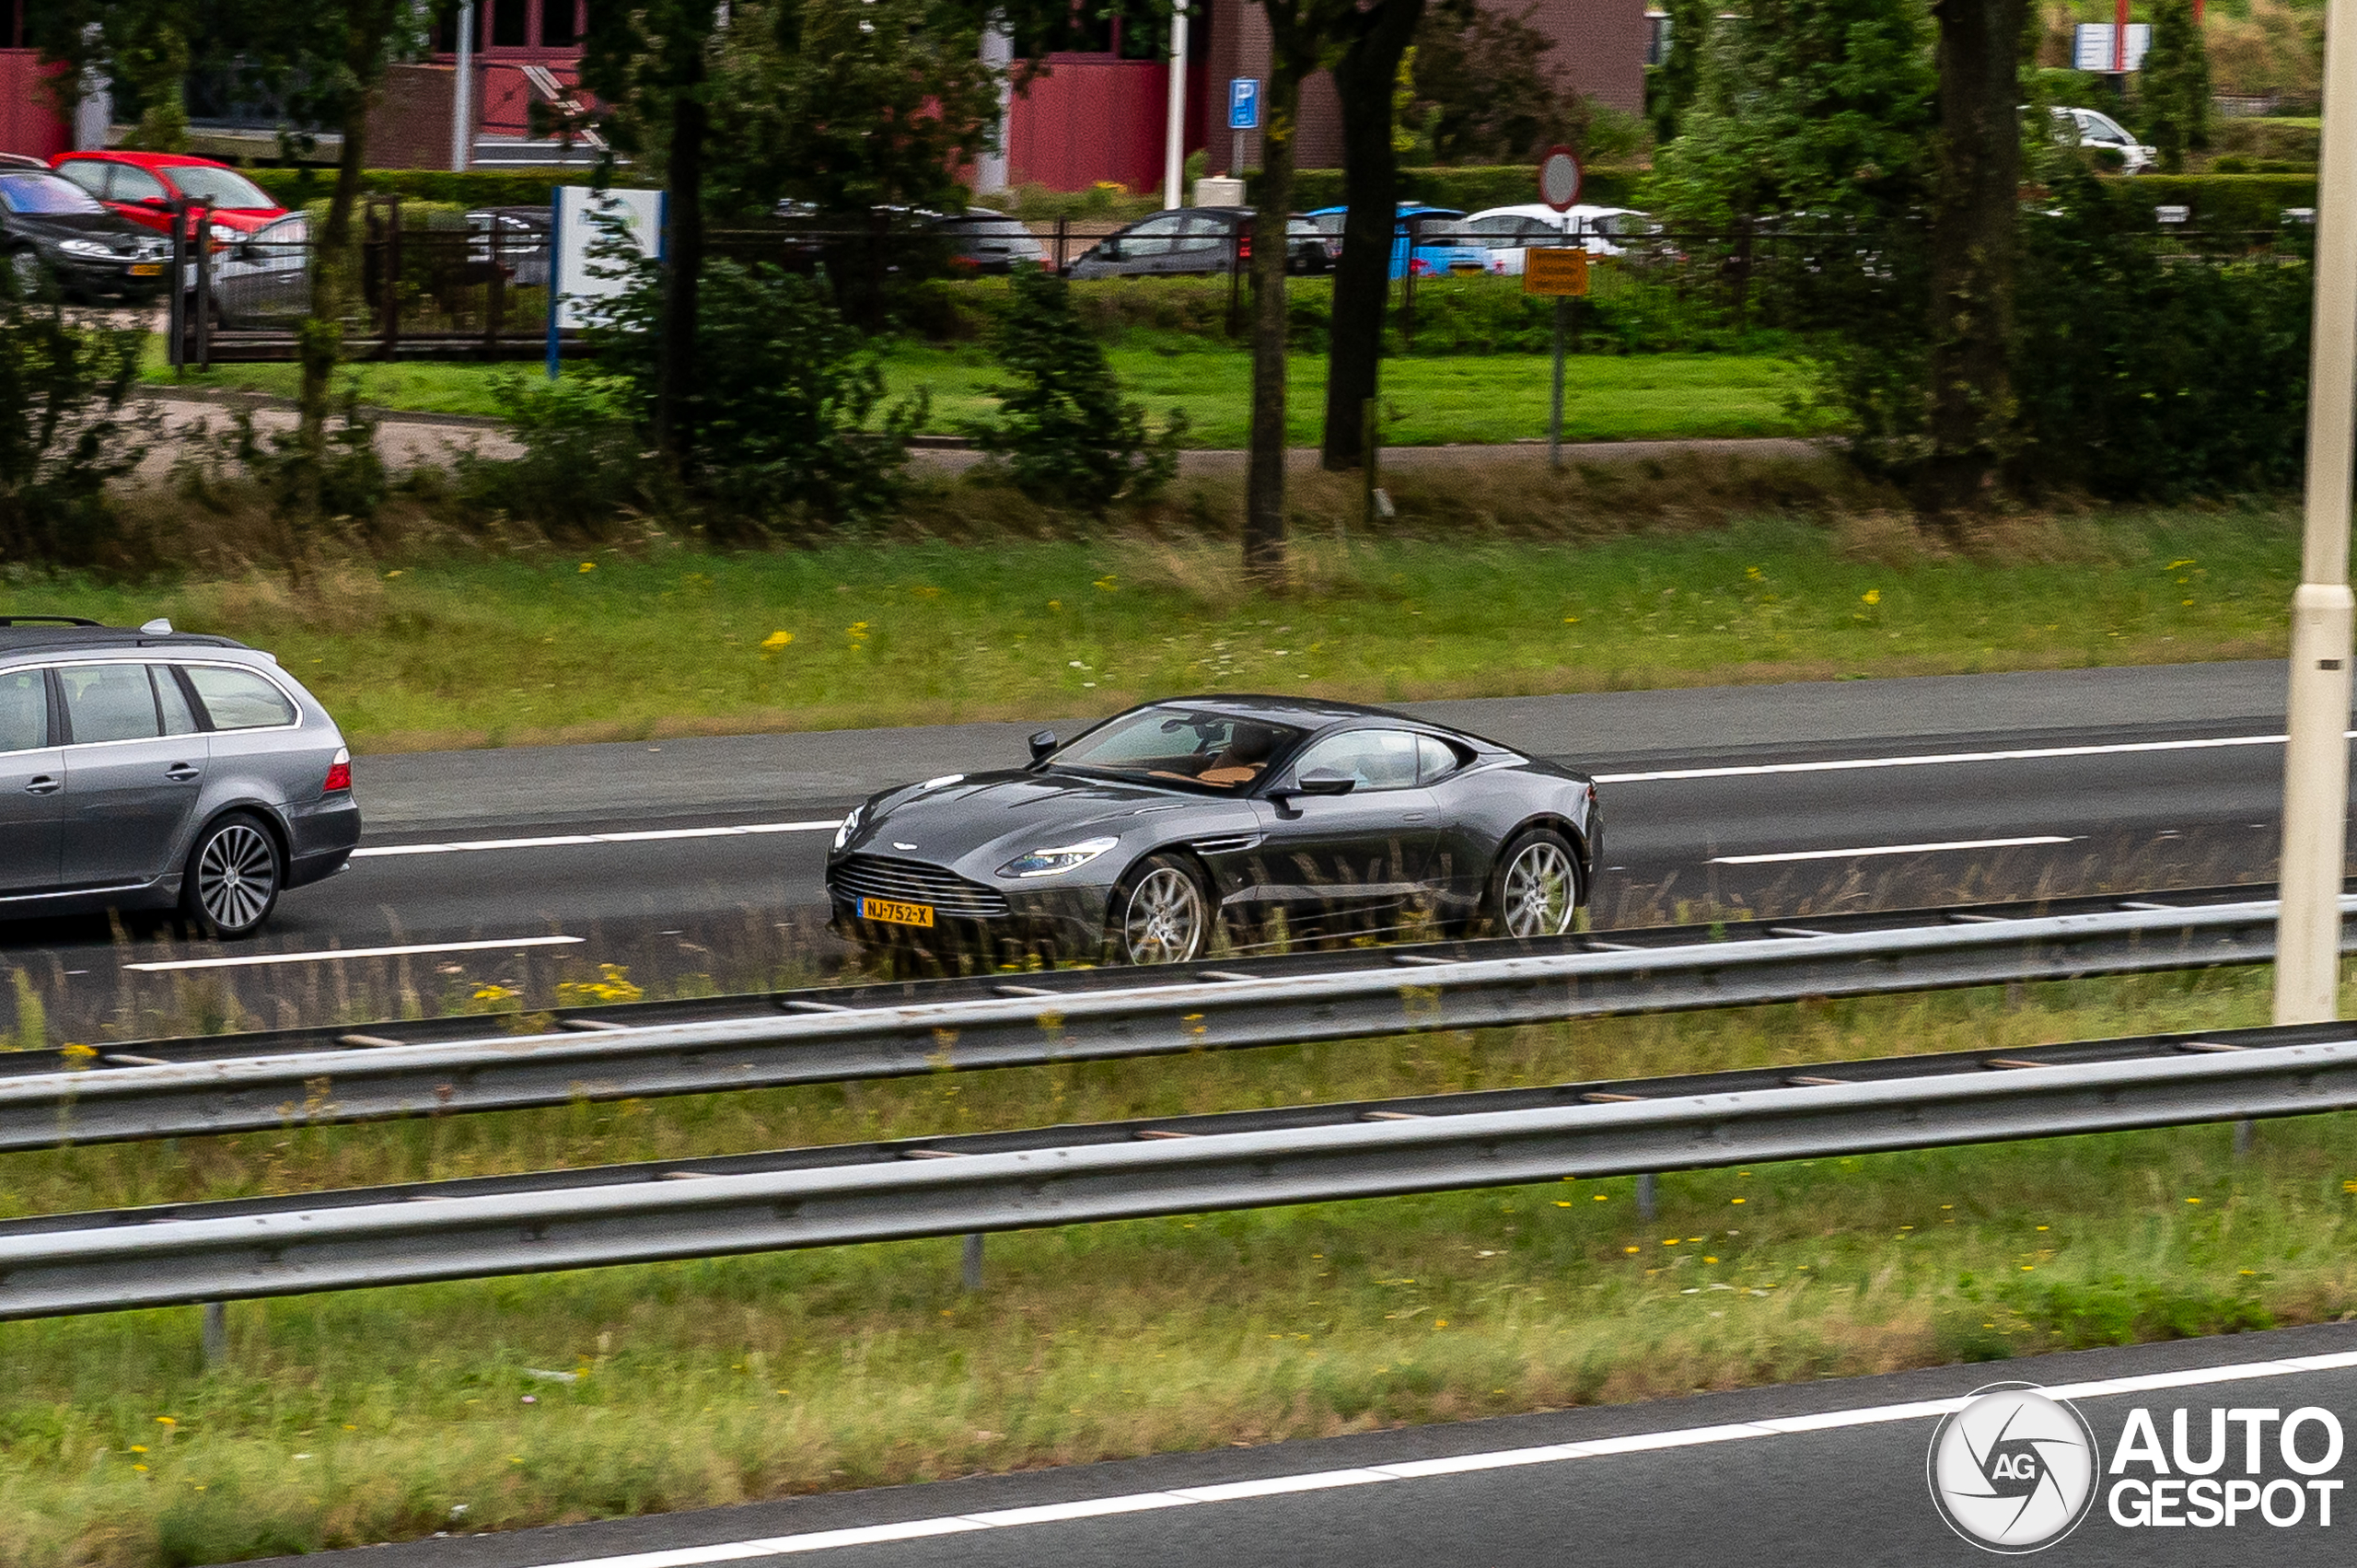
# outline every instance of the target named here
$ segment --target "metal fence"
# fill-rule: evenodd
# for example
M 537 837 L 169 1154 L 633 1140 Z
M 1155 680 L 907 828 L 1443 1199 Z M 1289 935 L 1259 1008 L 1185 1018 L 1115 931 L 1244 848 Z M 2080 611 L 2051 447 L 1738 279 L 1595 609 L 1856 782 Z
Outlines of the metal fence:
M 95 1066 L 0 1075 L 0 1151 L 219 1132 L 1072 1062 L 1141 1057 L 1659 1012 L 2270 961 L 2277 907 L 2271 900 L 2161 909 L 2146 906 L 2008 919 L 1976 912 L 1919 912 L 1916 925 L 1844 933 L 1805 923 L 1771 924 L 1744 938 L 1651 947 L 1596 937 L 1533 944 L 1484 943 L 1231 962 L 1167 970 L 1087 970 L 912 987 L 897 996 L 824 990 L 709 1001 L 686 1018 L 664 1018 L 661 1006 L 574 1010 L 543 1034 L 519 1036 L 482 1020 L 444 1022 L 441 1039 L 390 1025 L 233 1040 L 158 1041 L 105 1051 Z
M 1248 309 L 1248 237 L 1211 220 L 1144 239 L 1112 219 L 977 219 L 966 227 L 921 227 L 881 215 L 872 221 L 788 220 L 711 230 L 707 251 L 717 260 L 769 265 L 823 281 L 840 308 L 865 330 L 955 338 L 984 331 L 998 307 L 991 274 L 1034 263 L 1073 278 L 1074 309 L 1101 334 L 1133 327 L 1243 337 Z M 1591 292 L 1571 310 L 1569 348 L 1578 354 L 1756 348 L 1760 333 L 1812 334 L 1840 329 L 1902 282 L 1908 263 L 1852 231 L 1798 232 L 1768 226 L 1719 232 L 1658 231 L 1589 238 Z M 389 197 L 368 203 L 356 237 L 356 281 L 343 325 L 348 352 L 358 357 L 534 358 L 547 352 L 552 252 L 545 208 L 411 213 Z M 1444 225 L 1396 244 L 1387 337 L 1392 353 L 1439 354 L 1541 352 L 1551 345 L 1552 302 L 1521 291 L 1521 249 Z M 317 241 L 299 214 L 254 236 L 199 245 L 181 236 L 171 336 L 175 365 L 294 356 L 296 323 L 309 311 Z M 1296 350 L 1323 349 L 1337 240 L 1299 229 L 1288 238 L 1289 329 Z M 2299 253 L 2272 231 L 2210 231 L 2157 224 L 2149 242 L 2171 261 L 2203 266 Z M 564 333 L 558 348 L 566 356 L 588 351 L 580 333 Z

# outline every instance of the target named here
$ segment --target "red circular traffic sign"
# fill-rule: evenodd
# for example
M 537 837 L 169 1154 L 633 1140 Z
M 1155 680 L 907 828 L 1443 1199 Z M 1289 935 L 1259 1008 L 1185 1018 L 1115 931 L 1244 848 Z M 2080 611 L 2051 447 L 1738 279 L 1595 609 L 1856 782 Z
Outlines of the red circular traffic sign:
M 1571 148 L 1559 145 L 1549 150 L 1541 159 L 1538 168 L 1538 186 L 1542 200 L 1556 212 L 1565 211 L 1578 202 L 1583 178 L 1580 161 Z

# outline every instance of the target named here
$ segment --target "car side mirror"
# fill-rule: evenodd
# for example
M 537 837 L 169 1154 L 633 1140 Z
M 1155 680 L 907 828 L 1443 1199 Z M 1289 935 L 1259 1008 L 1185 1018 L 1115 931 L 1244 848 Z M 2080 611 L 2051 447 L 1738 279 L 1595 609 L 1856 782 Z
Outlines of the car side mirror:
M 1354 776 L 1337 770 L 1321 768 L 1300 774 L 1295 783 L 1295 793 L 1309 796 L 1342 796 L 1352 792 L 1357 783 Z
M 1098 250 L 1105 261 L 1119 261 L 1121 255 L 1121 243 L 1118 238 L 1109 238 L 1098 244 Z
M 1054 752 L 1058 746 L 1058 738 L 1052 730 L 1043 730 L 1033 734 L 1028 738 L 1028 747 L 1033 762 L 1042 761 Z

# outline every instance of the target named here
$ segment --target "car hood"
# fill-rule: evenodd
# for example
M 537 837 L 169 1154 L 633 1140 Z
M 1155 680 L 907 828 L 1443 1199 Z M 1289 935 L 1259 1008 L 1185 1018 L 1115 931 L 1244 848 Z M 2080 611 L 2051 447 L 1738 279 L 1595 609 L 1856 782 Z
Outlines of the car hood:
M 157 249 L 152 232 L 109 214 L 10 214 L 5 218 L 6 228 L 26 236 L 52 240 L 80 238 L 100 241 L 127 255 L 144 250 Z
M 963 865 L 970 874 L 986 875 L 1006 860 L 1029 851 L 1096 837 L 1134 838 L 1141 844 L 1194 833 L 1240 830 L 1254 820 L 1249 803 L 1065 772 L 1011 771 L 951 777 L 888 791 L 872 798 L 845 850 L 917 858 L 944 865 L 987 861 L 986 866 Z

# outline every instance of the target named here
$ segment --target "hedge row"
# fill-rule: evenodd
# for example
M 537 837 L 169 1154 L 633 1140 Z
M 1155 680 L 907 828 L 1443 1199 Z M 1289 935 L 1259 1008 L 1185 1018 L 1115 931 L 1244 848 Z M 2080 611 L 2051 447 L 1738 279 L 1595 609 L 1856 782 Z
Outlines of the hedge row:
M 364 192 L 373 194 L 397 194 L 406 199 L 447 203 L 462 208 L 549 204 L 552 186 L 590 184 L 594 171 L 585 168 L 475 170 L 463 173 L 426 169 L 373 169 L 363 171 Z M 333 192 L 333 169 L 307 167 L 250 168 L 242 172 L 289 208 L 328 200 Z
M 2306 174 L 2214 174 L 2177 176 L 2152 174 L 2109 179 L 2103 183 L 2113 199 L 2148 221 L 2154 208 L 2168 204 L 2189 207 L 2190 226 L 2214 231 L 2271 230 L 2280 226 L 2285 208 L 2314 208 L 2317 203 L 2318 176 Z

